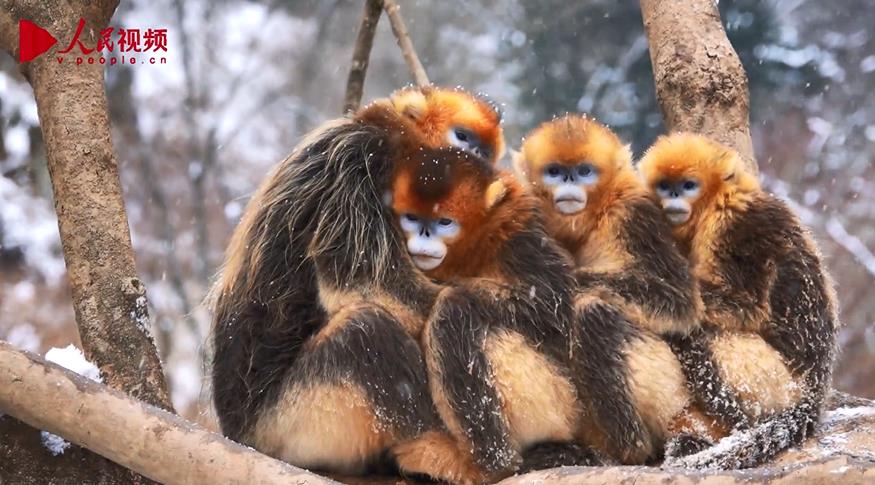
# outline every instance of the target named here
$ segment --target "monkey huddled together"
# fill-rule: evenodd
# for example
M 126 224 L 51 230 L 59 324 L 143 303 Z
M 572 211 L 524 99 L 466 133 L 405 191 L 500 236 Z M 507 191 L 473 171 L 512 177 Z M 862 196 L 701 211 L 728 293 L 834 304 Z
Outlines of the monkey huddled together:
M 406 88 L 312 132 L 271 172 L 250 201 L 229 246 L 222 274 L 215 286 L 212 375 L 214 404 L 224 434 L 293 465 L 343 475 L 388 471 L 456 483 L 486 483 L 522 470 L 564 465 L 653 464 L 707 468 L 744 468 L 758 465 L 813 433 L 830 382 L 838 322 L 832 286 L 812 237 L 783 202 L 763 191 L 737 152 L 704 137 L 682 133 L 661 137 L 635 166 L 629 148 L 606 127 L 584 116 L 570 115 L 545 123 L 526 136 L 509 172 L 496 166 L 505 150 L 500 111 L 486 99 L 457 88 Z M 730 434 L 737 438 L 711 447 Z

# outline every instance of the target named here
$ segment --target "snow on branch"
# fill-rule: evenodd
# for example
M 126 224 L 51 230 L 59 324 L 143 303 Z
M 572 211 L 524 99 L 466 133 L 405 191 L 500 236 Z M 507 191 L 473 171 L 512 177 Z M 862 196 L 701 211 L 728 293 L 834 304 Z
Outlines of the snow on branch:
M 327 484 L 331 481 L 266 456 L 202 428 L 173 414 L 140 401 L 29 353 L 18 350 L 0 340 L 0 409 L 36 428 L 53 433 L 159 482 L 181 484 L 217 483 L 302 484 Z M 60 357 L 62 361 L 76 360 L 65 350 Z

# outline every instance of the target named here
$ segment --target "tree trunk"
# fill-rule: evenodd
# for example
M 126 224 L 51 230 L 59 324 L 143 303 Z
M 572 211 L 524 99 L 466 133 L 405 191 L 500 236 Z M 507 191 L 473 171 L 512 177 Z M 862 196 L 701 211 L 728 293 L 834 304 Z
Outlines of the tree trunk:
M 669 132 L 689 131 L 706 135 L 737 150 L 753 169 L 757 169 L 749 129 L 749 102 L 748 79 L 739 59 L 724 31 L 715 0 L 640 0 L 641 8 L 648 40 L 658 99 Z
M 20 67 L 34 91 L 46 152 L 64 254 L 79 332 L 86 356 L 99 367 L 107 384 L 156 406 L 172 409 L 160 361 L 151 337 L 144 287 L 137 276 L 116 161 L 110 135 L 104 84 L 104 66 L 98 63 L 75 65 L 76 56 L 88 57 L 75 45 L 62 64 L 58 62 L 56 52 L 65 48 L 74 37 L 80 18 L 86 22 L 79 39 L 89 50 L 96 46 L 98 33 L 107 26 L 119 0 L 50 2 L 39 0 L 4 0 L 0 5 L 0 48 L 18 58 L 18 25 L 20 18 L 29 20 L 51 33 L 59 42 L 49 51 Z M 0 461 L 14 467 L 16 482 L 44 483 L 40 477 L 51 477 L 50 483 L 75 483 L 77 474 L 89 474 L 93 483 L 131 483 L 143 480 L 131 472 L 84 451 L 70 451 L 72 458 L 48 459 L 38 440 L 40 433 L 4 418 L 0 431 L 4 438 L 0 444 Z M 4 471 L 0 481 L 9 477 Z M 100 52 L 91 54 L 97 60 Z M 57 406 L 70 407 L 68 402 Z
M 151 339 L 144 287 L 137 276 L 114 150 L 111 142 L 104 85 L 104 67 L 98 63 L 75 66 L 71 62 L 79 50 L 75 46 L 63 64 L 56 61 L 55 51 L 64 48 L 74 36 L 80 16 L 87 24 L 79 39 L 89 48 L 96 45 L 96 34 L 107 25 L 118 1 L 48 3 L 38 0 L 23 0 L 4 3 L 2 26 L 13 25 L 11 30 L 4 29 L 0 45 L 11 54 L 17 51 L 17 21 L 22 18 L 30 19 L 60 40 L 54 49 L 21 66 L 23 73 L 33 87 L 46 149 L 61 237 L 79 331 L 86 356 L 98 366 L 107 384 L 151 404 L 171 409 L 161 365 Z
M 147 405 L 132 398 L 46 361 L 35 355 L 16 350 L 5 342 L 0 342 L 0 408 L 35 427 L 55 433 L 159 482 L 177 484 L 231 483 L 276 484 L 327 484 L 331 481 L 266 456 L 202 428 L 162 409 Z

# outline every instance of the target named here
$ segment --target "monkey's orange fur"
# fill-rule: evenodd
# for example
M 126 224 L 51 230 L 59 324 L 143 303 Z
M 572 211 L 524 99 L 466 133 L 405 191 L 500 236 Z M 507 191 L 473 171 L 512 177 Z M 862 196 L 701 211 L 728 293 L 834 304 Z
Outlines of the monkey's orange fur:
M 547 230 L 568 250 L 573 254 L 578 264 L 584 264 L 597 271 L 608 259 L 623 260 L 627 258 L 616 237 L 614 222 L 625 206 L 624 202 L 647 196 L 646 190 L 641 185 L 631 165 L 631 152 L 614 133 L 599 123 L 582 116 L 569 115 L 563 118 L 544 123 L 526 136 L 521 151 L 514 160 L 516 170 L 526 178 L 535 193 L 542 201 L 542 207 L 547 217 Z M 595 185 L 587 190 L 588 199 L 584 210 L 574 215 L 563 215 L 556 210 L 548 193 L 541 181 L 541 172 L 550 163 L 572 166 L 586 161 L 597 168 L 599 177 Z
M 432 147 L 447 145 L 446 134 L 447 127 L 461 126 L 471 130 L 482 140 L 487 141 L 489 146 L 494 147 L 491 159 L 493 163 L 503 156 L 505 149 L 505 144 L 498 111 L 486 101 L 461 90 L 443 89 L 429 87 L 400 89 L 391 95 L 391 101 L 396 111 L 414 119 L 418 129 Z
M 737 153 L 703 136 L 690 133 L 680 133 L 661 137 L 646 153 L 638 165 L 638 170 L 648 190 L 653 190 L 658 183 L 665 179 L 675 180 L 692 177 L 700 182 L 700 194 L 692 204 L 690 220 L 673 228 L 674 236 L 688 250 L 695 235 L 700 234 L 696 239 L 704 242 L 711 241 L 713 237 L 727 222 L 722 215 L 726 209 L 743 210 L 761 188 L 757 178 L 744 167 L 744 162 Z
M 429 276 L 442 280 L 477 276 L 488 277 L 496 273 L 497 255 L 502 248 L 501 242 L 510 236 L 523 230 L 529 223 L 529 216 L 538 202 L 528 195 L 511 173 L 504 172 L 493 178 L 486 172 L 479 172 L 472 167 L 476 162 L 469 164 L 453 164 L 454 172 L 447 182 L 447 191 L 430 198 L 418 193 L 412 188 L 415 183 L 412 167 L 421 163 L 416 161 L 398 169 L 393 186 L 393 210 L 398 214 L 410 213 L 426 218 L 451 218 L 460 224 L 459 236 L 446 242 L 448 247 L 447 256 L 440 266 L 427 272 Z M 515 200 L 512 206 L 497 204 L 506 197 Z

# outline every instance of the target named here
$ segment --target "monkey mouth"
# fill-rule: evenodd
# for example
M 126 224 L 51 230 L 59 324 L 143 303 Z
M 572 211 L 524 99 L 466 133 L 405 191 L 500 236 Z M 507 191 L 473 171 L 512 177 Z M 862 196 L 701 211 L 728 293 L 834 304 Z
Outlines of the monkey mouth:
M 664 209 L 667 217 L 670 222 L 675 225 L 683 224 L 689 219 L 690 215 L 690 211 L 686 210 L 682 208 L 672 207 L 668 207 Z
M 554 205 L 559 212 L 566 215 L 576 214 L 584 209 L 586 205 L 586 201 L 580 198 L 571 196 L 563 196 L 555 200 Z
M 420 253 L 415 254 L 411 252 L 411 256 L 415 266 L 419 269 L 426 271 L 437 268 L 441 264 L 444 259 L 444 255 L 437 256 L 432 254 Z

